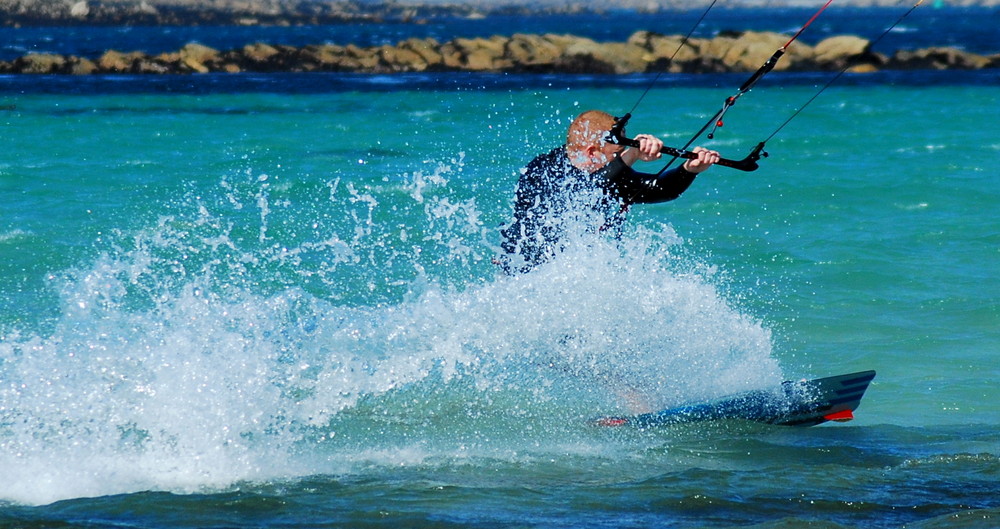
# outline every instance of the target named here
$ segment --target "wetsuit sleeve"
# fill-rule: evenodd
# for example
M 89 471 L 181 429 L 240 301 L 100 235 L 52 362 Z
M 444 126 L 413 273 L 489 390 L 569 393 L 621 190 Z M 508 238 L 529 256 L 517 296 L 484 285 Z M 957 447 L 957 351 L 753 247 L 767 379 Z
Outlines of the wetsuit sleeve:
M 688 171 L 681 166 L 668 171 L 661 176 L 650 173 L 642 173 L 634 170 L 626 164 L 619 158 L 615 158 L 604 170 L 608 188 L 610 192 L 626 203 L 658 203 L 676 199 L 691 185 L 696 178 L 696 174 Z

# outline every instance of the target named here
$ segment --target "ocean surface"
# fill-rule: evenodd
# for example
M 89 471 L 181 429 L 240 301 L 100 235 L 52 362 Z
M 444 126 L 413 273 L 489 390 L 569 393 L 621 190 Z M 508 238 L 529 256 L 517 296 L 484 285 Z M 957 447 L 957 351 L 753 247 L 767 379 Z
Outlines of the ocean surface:
M 558 143 L 576 113 L 596 106 L 620 114 L 631 109 L 654 76 L 360 75 L 257 75 L 57 77 L 0 76 L 0 387 L 0 527 L 238 528 L 327 527 L 1000 528 L 1000 220 L 999 76 L 994 70 L 962 73 L 902 72 L 844 76 L 770 141 L 756 173 L 712 168 L 675 202 L 633 207 L 621 239 L 582 232 L 555 261 L 525 276 L 506 277 L 493 266 L 520 166 Z M 800 428 L 721 422 L 648 429 L 595 427 L 591 418 L 696 401 L 791 380 L 868 370 L 879 372 L 852 422 Z M 648 131 L 680 147 L 743 81 L 743 76 L 662 76 L 634 113 L 629 132 Z M 698 142 L 740 159 L 814 94 L 830 74 L 771 74 L 731 110 L 715 139 Z

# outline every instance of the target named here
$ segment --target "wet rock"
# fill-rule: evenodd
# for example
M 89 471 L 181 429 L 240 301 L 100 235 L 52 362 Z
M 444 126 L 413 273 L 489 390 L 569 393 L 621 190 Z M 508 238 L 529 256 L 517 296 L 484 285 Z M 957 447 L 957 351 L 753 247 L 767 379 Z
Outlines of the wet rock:
M 161 74 L 190 73 L 192 69 L 186 68 L 178 52 L 169 54 L 164 54 L 154 57 L 150 57 L 145 55 L 141 55 L 134 58 L 131 63 L 130 72 L 137 74 Z
M 553 63 L 553 71 L 561 73 L 576 74 L 612 74 L 616 73 L 616 68 L 613 64 L 589 54 L 571 54 L 562 56 Z
M 699 41 L 695 47 L 696 61 L 720 61 L 724 71 L 752 72 L 757 70 L 766 63 L 781 49 L 788 44 L 789 36 L 772 32 L 763 32 L 748 31 L 744 32 L 725 32 L 715 38 Z M 814 49 L 804 42 L 796 41 L 786 47 L 773 66 L 773 71 L 793 70 L 813 57 Z
M 94 62 L 86 58 L 70 57 L 67 63 L 67 69 L 65 73 L 76 75 L 89 75 L 97 72 L 98 68 Z
M 279 71 L 281 67 L 281 51 L 277 48 L 268 44 L 262 43 L 249 44 L 238 50 L 223 53 L 221 59 L 222 63 L 232 65 L 244 71 L 269 72 L 274 71 Z
M 554 41 L 551 35 L 515 34 L 507 41 L 504 51 L 504 56 L 512 63 L 512 69 L 519 71 L 540 71 L 551 67 L 563 53 L 565 48 Z
M 488 39 L 482 38 L 469 39 L 465 38 L 458 38 L 444 44 L 441 49 L 444 66 L 450 69 L 477 71 L 496 71 L 512 67 L 513 63 L 508 59 L 504 57 L 504 49 L 507 41 L 505 37 L 495 36 Z
M 410 49 L 403 47 L 384 46 L 379 53 L 380 60 L 386 65 L 388 69 L 394 72 L 417 72 L 427 70 L 428 64 L 424 58 L 418 53 Z
M 668 36 L 646 31 L 641 31 L 633 34 L 627 42 L 632 45 L 644 50 L 643 60 L 646 64 L 647 71 L 661 71 L 680 72 L 684 70 L 683 65 L 698 59 L 699 57 L 696 47 L 703 43 L 703 39 L 689 39 L 686 43 L 681 35 L 674 35 Z
M 14 60 L 12 64 L 12 71 L 27 74 L 52 74 L 63 73 L 67 65 L 67 59 L 61 55 L 32 53 Z
M 270 45 L 263 43 L 255 43 L 243 47 L 242 50 L 243 57 L 250 62 L 261 64 L 266 64 L 273 58 L 280 53 L 278 49 Z
M 611 56 L 606 46 L 588 38 L 579 38 L 566 48 L 557 64 L 562 64 L 571 68 L 571 73 L 616 73 L 616 58 Z
M 900 69 L 932 69 L 936 70 L 955 69 L 978 69 L 986 67 L 991 63 L 991 59 L 985 56 L 972 53 L 953 48 L 934 47 L 913 51 L 897 51 L 889 61 L 889 67 Z
M 756 70 L 787 42 L 788 36 L 769 32 L 728 32 L 711 39 L 690 39 L 686 42 L 679 36 L 667 36 L 643 31 L 634 33 L 624 42 L 600 43 L 588 38 L 558 34 L 498 36 L 471 39 L 459 38 L 442 44 L 433 39 L 410 38 L 395 45 L 366 47 L 325 44 L 299 47 L 258 43 L 223 52 L 197 43 L 190 43 L 177 51 L 151 57 L 142 52 L 108 51 L 94 61 L 48 54 L 30 54 L 0 66 L 0 71 L 18 73 L 146 73 L 151 74 L 229 72 L 346 72 L 381 73 L 437 71 L 515 72 L 545 72 L 607 74 L 662 71 L 696 73 L 750 72 Z M 892 58 L 870 51 L 870 41 L 854 36 L 839 36 L 826 39 L 814 47 L 795 41 L 775 65 L 775 70 L 847 70 L 853 72 L 868 72 L 887 67 L 899 69 L 975 69 L 1000 66 L 1000 55 L 984 56 L 952 48 L 935 48 L 897 52 Z
M 208 73 L 215 64 L 219 62 L 219 52 L 212 48 L 196 43 L 189 43 L 182 48 L 179 52 L 179 58 L 181 63 L 186 67 L 195 72 L 202 73 Z
M 755 71 L 768 61 L 778 49 L 782 47 L 788 40 L 788 36 L 770 32 L 759 32 L 747 31 L 730 40 L 724 37 L 712 39 L 728 45 L 724 52 L 718 56 L 730 71 Z M 795 54 L 803 55 L 804 44 L 797 43 L 785 51 L 786 56 L 775 62 L 774 71 L 787 70 L 795 60 Z M 710 47 L 716 47 L 713 43 Z
M 597 57 L 614 65 L 616 73 L 622 74 L 626 73 L 645 72 L 649 63 L 648 56 L 642 48 L 628 43 L 617 43 L 613 42 L 604 44 L 602 54 Z
M 343 53 L 343 46 L 325 44 L 323 45 L 309 45 L 302 48 L 297 52 L 292 60 L 297 66 L 300 71 L 340 71 L 340 59 Z M 274 49 L 275 54 L 270 55 L 272 56 L 281 54 L 278 50 Z
M 370 72 L 375 72 L 379 71 L 378 67 L 380 63 L 380 59 L 376 54 L 375 49 L 369 48 L 361 48 L 352 44 L 344 47 L 344 54 L 341 61 L 342 68 L 349 71 Z
M 870 50 L 870 40 L 850 35 L 844 35 L 827 38 L 816 45 L 814 49 L 813 65 L 816 69 L 829 70 L 839 70 L 850 67 L 854 71 L 864 71 L 863 65 L 874 67 L 880 66 L 886 62 L 884 57 L 874 54 Z
M 828 38 L 818 43 L 814 48 L 815 60 L 820 63 L 826 63 L 833 62 L 846 57 L 850 57 L 862 54 L 867 52 L 870 45 L 870 41 L 856 36 L 848 35 L 838 36 Z
M 439 52 L 440 44 L 433 38 L 420 39 L 416 38 L 412 38 L 402 42 L 398 46 L 399 49 L 411 52 L 417 55 L 420 61 L 425 65 L 425 69 L 435 70 L 440 69 L 443 63 L 443 55 Z
M 125 53 L 114 50 L 109 50 L 102 55 L 96 62 L 99 71 L 106 73 L 133 73 L 133 65 L 138 62 L 149 58 L 146 54 L 141 52 L 133 52 Z

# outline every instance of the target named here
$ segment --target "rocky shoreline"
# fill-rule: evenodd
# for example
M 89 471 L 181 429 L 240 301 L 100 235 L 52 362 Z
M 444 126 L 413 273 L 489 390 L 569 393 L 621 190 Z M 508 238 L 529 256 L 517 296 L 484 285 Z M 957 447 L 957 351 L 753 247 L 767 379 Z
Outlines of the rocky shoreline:
M 326 44 L 298 47 L 258 43 L 231 50 L 216 50 L 193 42 L 175 52 L 156 55 L 110 50 L 95 58 L 47 54 L 29 54 L 7 62 L 0 61 L 0 74 L 176 74 L 265 72 L 348 72 L 382 74 L 413 72 L 447 72 L 451 71 L 588 74 L 618 74 L 667 71 L 677 73 L 718 73 L 754 71 L 788 40 L 788 35 L 768 32 L 725 33 L 710 39 L 692 38 L 682 45 L 682 36 L 639 31 L 623 42 L 599 43 L 584 37 L 556 34 L 520 34 L 471 39 L 459 38 L 442 43 L 432 39 L 411 38 L 394 45 L 363 47 Z M 833 36 L 811 46 L 797 41 L 777 64 L 776 71 L 833 71 L 872 72 L 885 69 L 896 70 L 930 69 L 934 70 L 1000 68 L 1000 54 L 981 55 L 945 47 L 897 51 L 889 55 L 872 51 L 868 40 L 854 36 Z

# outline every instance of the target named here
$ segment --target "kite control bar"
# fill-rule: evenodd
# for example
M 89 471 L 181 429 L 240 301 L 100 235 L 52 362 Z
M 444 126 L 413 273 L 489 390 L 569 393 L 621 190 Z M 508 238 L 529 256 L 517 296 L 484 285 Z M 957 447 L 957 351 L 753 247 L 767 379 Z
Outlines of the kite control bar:
M 759 168 L 758 161 L 762 157 L 768 157 L 767 153 L 763 151 L 765 143 L 761 141 L 743 160 L 735 160 L 723 158 L 719 160 L 716 164 L 722 166 L 747 172 L 752 172 Z M 698 159 L 698 154 L 692 151 L 664 146 L 660 149 L 660 153 L 678 158 L 689 159 Z M 637 140 L 613 135 L 609 134 L 608 140 L 612 143 L 631 147 L 638 148 L 641 143 Z

